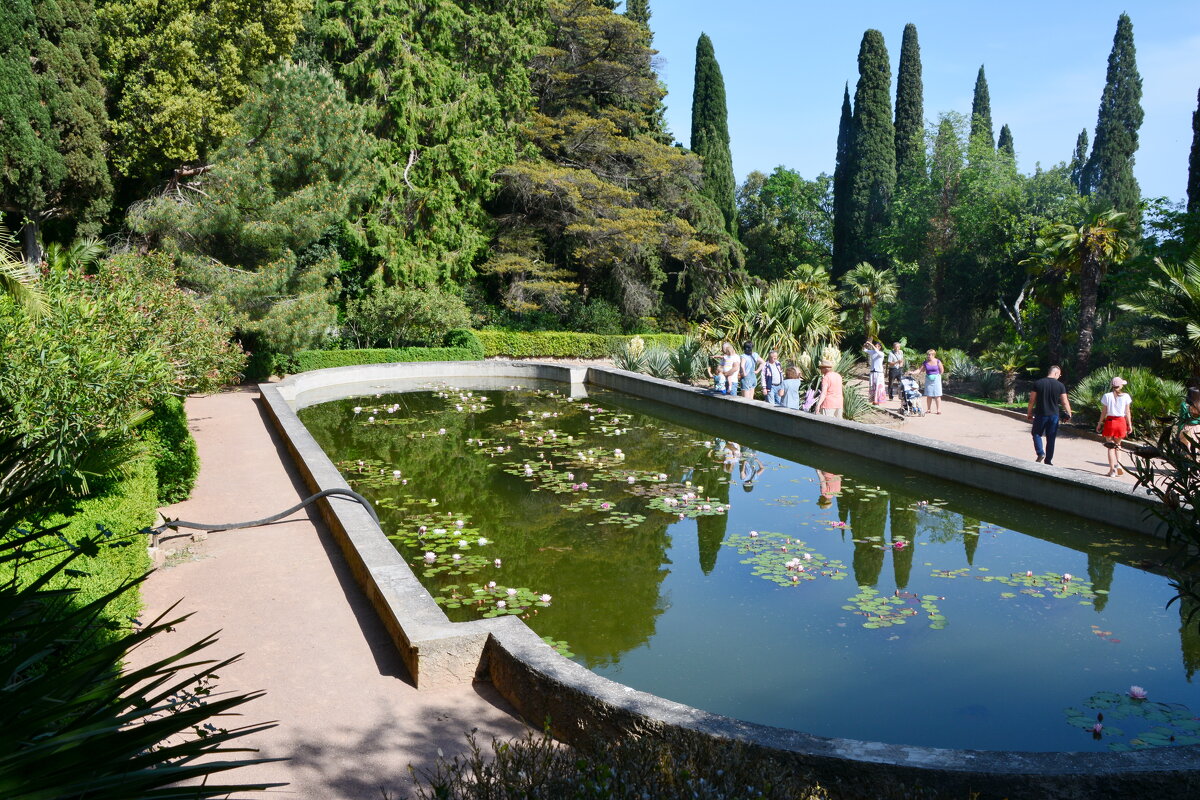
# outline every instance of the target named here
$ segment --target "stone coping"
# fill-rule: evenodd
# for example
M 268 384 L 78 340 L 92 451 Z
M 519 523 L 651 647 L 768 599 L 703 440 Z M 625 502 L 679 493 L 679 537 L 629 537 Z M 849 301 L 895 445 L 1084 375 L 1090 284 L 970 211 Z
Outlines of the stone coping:
M 742 757 L 766 759 L 813 772 L 838 795 L 879 796 L 895 792 L 900 785 L 918 786 L 957 796 L 1067 798 L 1148 796 L 1190 798 L 1200 794 L 1200 745 L 1118 753 L 1055 753 L 956 750 L 823 737 L 741 721 L 676 703 L 608 680 L 559 655 L 518 618 L 506 617 L 452 624 L 370 516 L 357 504 L 330 497 L 320 507 L 355 576 L 386 626 L 418 687 L 425 689 L 486 678 L 534 725 L 548 722 L 554 734 L 568 743 L 631 733 L 738 745 Z M 264 403 L 312 491 L 348 485 L 294 413 L 302 407 L 344 397 L 417 390 L 436 380 L 469 380 L 473 389 L 501 389 L 513 382 L 550 381 L 581 393 L 587 383 L 826 446 L 892 462 L 902 453 L 907 467 L 1061 509 L 1115 514 L 1133 530 L 1146 530 L 1137 516 L 1150 507 L 1150 499 L 1082 478 L 1029 468 L 1024 461 L 868 426 L 781 409 L 616 369 L 519 362 L 485 361 L 414 363 L 333 368 L 293 376 L 277 384 L 260 384 Z

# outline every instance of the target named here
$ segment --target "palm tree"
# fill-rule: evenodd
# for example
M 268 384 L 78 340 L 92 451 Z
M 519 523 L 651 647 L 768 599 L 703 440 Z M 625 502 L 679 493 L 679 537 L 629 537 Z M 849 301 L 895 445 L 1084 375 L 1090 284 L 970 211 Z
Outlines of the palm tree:
M 838 343 L 841 336 L 840 320 L 831 302 L 813 298 L 799 281 L 785 280 L 771 283 L 765 291 L 757 286 L 731 287 L 715 298 L 708 307 L 709 320 L 700 326 L 701 335 L 709 341 L 754 342 L 763 350 L 776 349 L 784 361 L 794 360 L 813 346 Z
M 1193 376 L 1200 375 L 1200 245 L 1188 258 L 1177 264 L 1165 262 L 1159 257 L 1154 260 L 1162 274 L 1119 304 L 1120 309 L 1141 314 L 1148 329 L 1145 336 L 1135 342 L 1141 346 L 1156 346 L 1166 360 L 1180 364 Z
M 1010 341 L 1001 343 L 982 354 L 980 360 L 987 368 L 992 369 L 1002 374 L 1007 404 L 1015 403 L 1015 381 L 1019 372 L 1028 370 L 1034 357 L 1033 349 L 1025 342 L 1021 341 L 1014 342 Z
M 1130 257 L 1137 230 L 1126 214 L 1081 198 L 1073 208 L 1077 222 L 1054 224 L 1045 238 L 1049 248 L 1043 253 L 1053 265 L 1078 276 L 1079 308 L 1079 329 L 1076 368 L 1078 375 L 1086 375 L 1094 342 L 1099 286 L 1108 267 L 1125 261 Z
M 85 271 L 100 260 L 104 255 L 106 248 L 105 244 L 93 236 L 75 240 L 68 248 L 54 242 L 46 245 L 43 257 L 51 272 L 80 271 Z
M 876 308 L 881 304 L 895 302 L 898 291 L 898 285 L 894 273 L 886 269 L 877 269 L 868 262 L 861 262 L 842 277 L 842 288 L 843 300 L 846 305 L 856 307 L 862 312 L 867 338 L 876 339 L 879 333 L 878 326 L 874 313 Z
M 0 295 L 6 294 L 23 306 L 34 316 L 44 315 L 47 306 L 44 294 L 41 290 L 39 276 L 33 264 L 26 263 L 14 252 L 13 245 L 15 239 L 4 227 L 0 225 Z

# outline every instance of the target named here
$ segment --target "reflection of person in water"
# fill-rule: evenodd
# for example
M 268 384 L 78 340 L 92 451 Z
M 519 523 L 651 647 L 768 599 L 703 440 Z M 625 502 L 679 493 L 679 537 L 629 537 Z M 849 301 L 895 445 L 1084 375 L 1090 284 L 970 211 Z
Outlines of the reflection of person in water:
M 759 476 L 764 471 L 765 467 L 762 461 L 755 452 L 747 450 L 741 462 L 740 473 L 739 473 L 744 491 L 749 492 L 753 490 L 754 482 Z
M 824 508 L 832 505 L 832 498 L 841 493 L 842 487 L 842 475 L 817 470 L 820 487 L 820 496 L 818 500 L 818 505 Z
M 741 448 L 740 444 L 731 441 L 726 443 L 723 455 L 723 468 L 725 472 L 732 474 L 734 466 L 741 460 Z

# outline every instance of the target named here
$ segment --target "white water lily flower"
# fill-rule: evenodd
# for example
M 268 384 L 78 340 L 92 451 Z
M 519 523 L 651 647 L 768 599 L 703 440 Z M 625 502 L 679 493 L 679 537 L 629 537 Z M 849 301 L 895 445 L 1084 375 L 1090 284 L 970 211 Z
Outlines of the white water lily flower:
M 464 548 L 469 546 L 469 542 L 466 540 L 459 540 L 457 545 L 461 548 Z
M 498 558 L 494 560 L 494 566 L 498 568 L 502 566 L 502 560 Z
M 485 538 L 481 537 L 476 541 L 478 541 L 478 545 L 482 546 L 486 545 L 489 541 Z
M 454 561 L 457 561 L 461 559 L 461 554 L 453 554 L 452 558 L 453 558 Z
M 363 409 L 361 406 L 357 406 L 353 408 L 353 413 L 356 415 L 361 413 Z
M 504 600 L 498 600 L 495 605 L 499 608 L 504 608 L 508 605 L 507 604 Z
M 440 535 L 446 533 L 446 529 L 442 528 L 435 528 L 432 532 L 436 535 Z
M 425 560 L 431 562 L 435 561 L 437 556 L 434 552 L 426 552 L 424 555 Z
M 549 594 L 542 594 L 539 598 L 541 602 L 549 604 L 551 602 L 552 596 Z
M 513 588 L 508 588 L 505 593 L 510 597 L 515 597 L 518 593 L 517 589 Z

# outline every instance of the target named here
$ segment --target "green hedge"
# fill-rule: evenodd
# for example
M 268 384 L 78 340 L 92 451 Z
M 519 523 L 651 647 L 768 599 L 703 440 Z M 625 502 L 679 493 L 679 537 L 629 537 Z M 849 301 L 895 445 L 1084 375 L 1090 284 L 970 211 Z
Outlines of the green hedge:
M 606 335 L 587 333 L 547 331 L 529 332 L 484 330 L 474 332 L 482 344 L 486 357 L 501 356 L 520 358 L 531 358 L 542 357 L 596 359 L 609 357 L 614 350 L 634 337 L 629 335 Z M 675 348 L 682 344 L 685 337 L 679 334 L 647 334 L 640 336 L 647 348 L 658 346 Z
M 195 441 L 190 432 L 183 402 L 177 397 L 169 396 L 152 407 L 153 416 L 140 430 L 153 456 L 157 480 L 157 497 L 159 505 L 167 505 L 185 500 L 190 494 L 198 474 L 200 465 Z
M 453 329 L 446 334 L 442 343 L 443 347 L 458 348 L 464 348 L 470 351 L 477 360 L 485 358 L 485 350 L 480 340 L 474 332 L 468 329 Z
M 84 576 L 72 578 L 62 574 L 51 580 L 51 588 L 70 586 L 79 590 L 73 603 L 79 605 L 89 602 L 114 589 L 123 582 L 142 575 L 152 567 L 147 550 L 148 541 L 135 533 L 155 523 L 158 504 L 155 465 L 150 457 L 141 457 L 130 463 L 124 476 L 99 488 L 96 495 L 76 502 L 69 508 L 43 521 L 42 526 L 48 528 L 67 523 L 61 534 L 71 543 L 102 529 L 111 531 L 119 546 L 103 547 L 97 556 L 80 556 L 71 565 L 71 569 L 85 572 Z M 128 627 L 141 609 L 140 592 L 127 591 L 106 605 L 101 625 Z M 47 564 L 37 561 L 23 564 L 19 571 L 23 579 L 32 580 L 45 572 Z
M 470 349 L 462 347 L 446 347 L 438 348 L 410 347 L 390 349 L 322 350 L 301 351 L 293 357 L 293 372 L 304 372 L 323 368 L 399 362 L 460 361 L 480 360 L 478 356 Z

